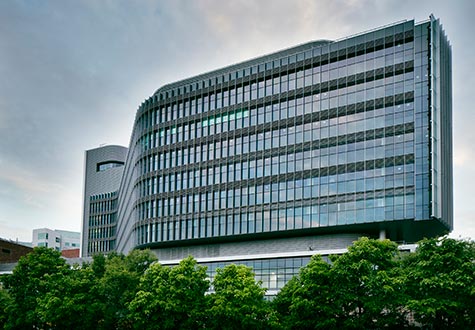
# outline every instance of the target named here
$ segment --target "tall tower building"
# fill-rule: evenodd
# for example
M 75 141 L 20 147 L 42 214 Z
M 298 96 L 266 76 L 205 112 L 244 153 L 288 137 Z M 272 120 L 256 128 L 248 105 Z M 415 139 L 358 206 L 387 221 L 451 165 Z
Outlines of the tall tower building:
M 233 261 L 253 266 L 257 276 L 271 292 L 279 289 L 314 253 L 327 254 L 342 251 L 360 236 L 386 237 L 398 242 L 415 242 L 423 237 L 442 234 L 452 229 L 452 134 L 451 47 L 438 20 L 431 16 L 429 20 L 418 23 L 408 20 L 335 41 L 314 41 L 167 85 L 160 88 L 138 108 L 118 196 L 116 245 L 108 247 L 125 253 L 134 248 L 151 248 L 163 264 L 173 264 L 190 254 L 208 266 L 211 275 L 217 267 Z
M 125 160 L 127 152 L 127 148 L 121 146 L 109 145 L 85 151 L 84 197 L 83 204 L 83 220 L 82 233 L 81 256 L 85 257 L 90 256 L 96 253 L 106 253 L 115 249 L 117 198 L 117 193 L 122 178 Z

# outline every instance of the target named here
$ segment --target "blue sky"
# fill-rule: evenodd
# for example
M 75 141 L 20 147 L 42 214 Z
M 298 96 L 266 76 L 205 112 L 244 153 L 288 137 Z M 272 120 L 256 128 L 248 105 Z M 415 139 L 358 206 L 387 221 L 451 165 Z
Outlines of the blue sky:
M 385 1 L 381 0 L 287 1 L 270 0 L 256 1 L 50 1 L 0 1 L 0 237 L 31 242 L 32 229 L 41 227 L 79 231 L 81 227 L 84 150 L 96 147 L 103 143 L 128 145 L 135 113 L 139 104 L 164 84 L 309 41 L 321 39 L 336 39 L 405 19 L 426 20 L 431 13 L 440 18 L 453 47 L 454 167 L 455 228 L 452 237 L 475 237 L 475 205 L 472 190 L 475 179 L 475 131 L 472 127 L 475 120 L 470 94 L 474 91 L 475 44 L 472 39 L 475 32 L 471 16 L 475 11 L 475 1 Z

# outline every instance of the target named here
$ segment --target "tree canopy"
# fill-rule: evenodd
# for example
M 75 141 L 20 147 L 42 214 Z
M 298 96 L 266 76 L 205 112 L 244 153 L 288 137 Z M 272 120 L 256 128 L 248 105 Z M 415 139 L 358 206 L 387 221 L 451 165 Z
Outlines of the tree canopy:
M 214 292 L 210 296 L 211 301 L 209 310 L 210 316 L 209 327 L 215 329 L 269 329 L 274 321 L 269 304 L 264 298 L 266 289 L 261 287 L 261 282 L 256 282 L 252 269 L 246 266 L 232 264 L 217 270 L 213 283 Z
M 314 255 L 307 266 L 301 268 L 299 274 L 291 279 L 281 290 L 273 302 L 281 323 L 285 328 L 292 329 L 325 329 L 335 327 L 337 322 L 336 317 L 338 310 L 334 303 L 335 297 L 333 294 L 334 290 L 334 283 L 331 277 L 330 270 L 330 264 L 324 260 L 320 255 Z
M 347 329 L 378 328 L 401 325 L 404 319 L 404 314 L 401 305 L 402 298 L 401 283 L 398 273 L 397 260 L 398 252 L 397 245 L 387 240 L 381 241 L 362 238 L 349 247 L 348 252 L 341 255 L 330 256 L 331 263 L 325 262 L 320 255 L 313 256 L 309 264 L 301 269 L 298 276 L 294 277 L 280 292 L 275 299 L 274 303 L 284 325 L 289 328 L 302 329 L 325 329 L 339 327 Z
M 127 255 L 112 254 L 106 257 L 102 256 L 95 257 L 92 265 L 86 264 L 80 266 L 70 267 L 56 250 L 43 247 L 34 248 L 33 252 L 20 259 L 12 274 L 3 279 L 9 297 L 8 304 L 5 308 L 8 313 L 8 319 L 5 323 L 5 328 L 10 329 L 38 328 L 57 329 L 83 329 L 87 328 L 106 329 L 119 327 L 123 328 L 127 327 L 126 320 L 128 310 L 125 305 L 135 294 L 141 277 L 150 264 L 157 260 L 150 251 L 134 251 Z
M 57 251 L 46 248 L 35 248 L 33 252 L 21 258 L 12 274 L 0 277 L 0 327 L 7 329 L 37 328 L 42 329 L 220 329 L 396 329 L 405 328 L 444 329 L 475 329 L 475 242 L 440 237 L 421 241 L 415 252 L 400 253 L 396 244 L 387 240 L 359 239 L 344 254 L 325 257 L 314 255 L 306 266 L 302 267 L 297 275 L 288 282 L 270 303 L 265 297 L 266 289 L 256 280 L 252 269 L 243 265 L 229 265 L 217 270 L 213 282 L 209 281 L 206 269 L 190 256 L 173 267 L 160 264 L 150 251 L 133 251 L 127 255 L 114 253 L 94 256 L 92 263 L 70 267 Z
M 408 310 L 412 311 L 416 321 L 425 327 L 435 329 L 475 329 L 475 245 L 473 241 L 454 240 L 443 236 L 442 238 L 426 239 L 420 242 L 416 252 L 404 259 L 405 275 L 405 284 L 409 297 L 406 305 Z
M 60 253 L 52 249 L 44 247 L 35 247 L 33 251 L 25 256 L 21 257 L 12 274 L 4 278 L 5 287 L 12 299 L 12 303 L 7 308 L 9 317 L 7 323 L 7 328 L 31 328 L 35 327 L 42 328 L 45 324 L 36 309 L 37 301 L 50 292 L 55 282 L 61 281 L 64 276 L 70 275 L 70 269 L 66 264 L 65 260 L 60 257 Z
M 205 320 L 206 302 L 206 298 L 205 294 L 209 287 L 209 282 L 206 278 L 206 268 L 198 265 L 196 261 L 191 257 L 183 259 L 176 267 L 167 267 L 157 263 L 153 264 L 145 273 L 141 281 L 139 290 L 128 306 L 130 313 L 130 317 L 136 329 L 191 329 L 202 328 Z

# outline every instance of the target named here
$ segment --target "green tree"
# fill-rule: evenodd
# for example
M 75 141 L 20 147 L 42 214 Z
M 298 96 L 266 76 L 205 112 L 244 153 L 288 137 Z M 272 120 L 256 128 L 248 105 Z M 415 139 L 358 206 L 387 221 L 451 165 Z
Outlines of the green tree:
M 105 268 L 106 262 L 107 257 L 103 254 L 95 254 L 93 257 L 93 261 L 91 264 L 91 268 L 96 278 L 102 278 L 105 272 Z
M 97 281 L 96 288 L 96 293 L 102 304 L 102 312 L 104 316 L 99 326 L 101 329 L 122 328 L 131 328 L 132 326 L 128 320 L 128 310 L 127 305 L 135 296 L 139 287 L 140 279 L 151 264 L 157 260 L 156 256 L 149 250 L 133 250 L 126 257 L 122 254 L 112 253 L 106 257 L 104 266 L 101 265 L 102 261 L 102 257 L 97 257 L 98 264 L 92 267 L 94 272 L 99 275 L 103 272 L 103 276 Z
M 13 301 L 7 309 L 9 316 L 6 326 L 7 329 L 44 328 L 47 327 L 38 314 L 37 301 L 46 295 L 50 290 L 54 282 L 60 279 L 64 276 L 68 276 L 71 271 L 69 267 L 61 257 L 60 253 L 52 249 L 44 247 L 35 247 L 33 251 L 20 259 L 12 274 L 8 276 L 4 279 L 5 286 Z
M 12 303 L 12 299 L 8 293 L 3 287 L 1 281 L 1 277 L 0 279 L 0 328 L 5 328 L 7 320 L 8 320 L 8 313 L 7 311 L 9 307 Z
M 52 280 L 49 291 L 44 296 L 37 299 L 37 313 L 43 324 L 48 324 L 48 329 L 90 329 L 97 328 L 103 317 L 103 305 L 99 300 L 95 290 L 95 287 L 97 279 L 90 265 L 85 265 L 81 268 L 77 266 L 66 276 Z
M 382 241 L 362 238 L 349 247 L 348 252 L 341 255 L 330 257 L 331 263 L 325 262 L 319 255 L 313 256 L 309 264 L 301 269 L 298 275 L 291 280 L 279 293 L 273 303 L 283 326 L 289 329 L 331 329 L 340 327 L 346 329 L 362 329 L 400 327 L 404 326 L 403 291 L 403 281 L 400 274 L 398 246 L 387 240 Z
M 266 289 L 262 288 L 260 282 L 255 281 L 254 274 L 250 268 L 243 265 L 236 265 L 232 264 L 218 270 L 213 282 L 214 292 L 210 296 L 209 320 L 208 327 L 214 329 L 267 329 L 275 325 L 276 321 L 269 304 L 264 298 Z
M 337 317 L 337 326 L 347 329 L 362 329 L 395 327 L 396 328 L 404 326 L 405 320 L 403 305 L 404 299 L 404 287 L 402 277 L 400 276 L 399 255 L 397 244 L 388 240 L 376 240 L 363 237 L 348 248 L 348 252 L 337 256 L 331 256 L 332 265 L 331 270 L 331 275 L 334 286 L 334 304 L 339 307 Z
M 130 318 L 133 322 L 135 328 L 140 329 L 192 329 L 203 328 L 206 311 L 206 298 L 205 294 L 209 287 L 209 281 L 207 280 L 206 267 L 199 266 L 194 258 L 189 257 L 184 259 L 175 267 L 167 267 L 157 263 L 151 266 L 149 270 L 145 273 L 141 280 L 140 289 L 129 304 Z
M 134 296 L 138 286 L 140 278 L 152 262 L 156 261 L 156 257 L 149 251 L 142 251 L 136 250 L 125 256 L 121 254 L 113 253 L 107 256 L 101 255 L 94 256 L 92 264 L 84 264 L 80 267 L 76 266 L 60 277 L 48 274 L 43 276 L 42 282 L 48 284 L 48 291 L 36 299 L 37 304 L 35 312 L 41 324 L 45 324 L 50 329 L 90 329 L 131 328 L 127 321 L 127 312 L 126 305 Z
M 441 238 L 425 239 L 419 243 L 416 253 L 409 255 L 405 260 L 406 284 L 410 297 L 406 307 L 414 313 L 414 319 L 425 328 L 430 329 L 475 329 L 475 245 L 473 241 L 459 240 L 443 237 Z
M 282 289 L 278 294 L 272 303 L 278 314 L 281 324 L 288 329 L 327 329 L 334 328 L 336 324 L 336 319 L 335 317 L 338 313 L 338 307 L 334 302 L 334 292 L 336 283 L 333 282 L 330 271 L 330 264 L 324 261 L 320 255 L 314 255 L 307 266 L 301 268 L 298 275 L 292 278 Z

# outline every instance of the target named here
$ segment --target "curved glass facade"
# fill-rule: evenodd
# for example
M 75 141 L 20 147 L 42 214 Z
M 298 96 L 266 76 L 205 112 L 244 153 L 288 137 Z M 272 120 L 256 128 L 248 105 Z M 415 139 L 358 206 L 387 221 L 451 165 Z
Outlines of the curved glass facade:
M 207 250 L 202 255 L 224 255 L 213 250 L 241 242 L 266 242 L 267 246 L 277 243 L 276 252 L 289 246 L 278 240 L 299 237 L 315 237 L 348 233 L 377 237 L 382 232 L 392 240 L 413 242 L 423 237 L 439 234 L 452 228 L 451 181 L 444 181 L 444 189 L 451 195 L 435 199 L 433 185 L 436 179 L 433 173 L 435 164 L 445 164 L 446 178 L 451 177 L 451 153 L 435 152 L 434 143 L 444 141 L 451 145 L 451 97 L 444 96 L 436 109 L 442 114 L 439 127 L 445 133 L 434 136 L 432 96 L 435 92 L 445 95 L 450 88 L 441 91 L 431 80 L 432 72 L 440 72 L 441 86 L 450 86 L 450 75 L 446 69 L 450 47 L 438 21 L 432 18 L 426 22 L 406 21 L 337 41 L 312 42 L 164 86 L 142 104 L 138 109 L 118 196 L 116 249 L 124 253 L 133 248 L 149 247 L 177 259 L 185 253 L 182 247 L 190 246 L 189 251 Z M 433 62 L 438 53 L 444 53 L 444 61 Z M 443 41 L 434 46 L 434 35 Z M 434 213 L 441 208 L 447 211 Z M 250 250 L 243 254 L 257 253 Z

